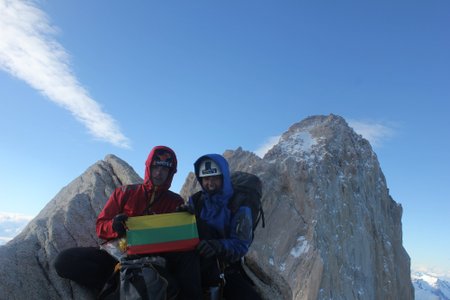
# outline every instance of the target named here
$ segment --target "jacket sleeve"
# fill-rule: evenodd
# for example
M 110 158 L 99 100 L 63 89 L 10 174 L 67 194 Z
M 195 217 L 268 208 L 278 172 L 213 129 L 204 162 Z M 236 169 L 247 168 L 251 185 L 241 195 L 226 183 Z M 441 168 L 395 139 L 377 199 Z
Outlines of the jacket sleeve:
M 253 239 L 252 220 L 252 216 L 251 209 L 246 206 L 241 206 L 236 213 L 232 216 L 231 220 L 231 224 L 229 238 L 222 239 L 218 240 L 223 244 L 223 255 L 231 262 L 237 261 L 247 253 L 250 245 Z
M 103 209 L 100 213 L 97 219 L 96 224 L 96 232 L 98 237 L 102 239 L 108 240 L 113 239 L 118 237 L 118 235 L 112 228 L 112 221 L 114 217 L 118 214 L 122 212 L 121 204 L 124 198 L 124 194 L 121 188 L 116 188 L 109 198 Z

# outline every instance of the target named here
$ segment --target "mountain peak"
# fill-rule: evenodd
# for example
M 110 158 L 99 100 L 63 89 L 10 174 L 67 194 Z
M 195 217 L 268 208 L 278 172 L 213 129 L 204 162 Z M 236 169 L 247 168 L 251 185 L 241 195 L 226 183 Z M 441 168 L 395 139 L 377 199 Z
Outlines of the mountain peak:
M 262 205 L 265 212 L 265 228 L 257 227 L 254 240 L 246 258 L 249 274 L 265 299 L 412 299 L 414 294 L 410 273 L 410 259 L 402 245 L 401 206 L 390 197 L 382 171 L 369 143 L 353 131 L 340 116 L 331 115 L 327 116 L 313 116 L 293 125 L 284 133 L 279 142 L 262 158 L 242 149 L 224 151 L 232 171 L 240 170 L 257 174 L 263 183 Z M 143 182 L 130 166 L 116 156 L 107 155 L 104 160 L 96 163 L 59 192 L 30 224 L 14 240 L 0 248 L 0 293 L 4 298 L 13 299 L 35 298 L 44 299 L 95 299 L 93 293 L 60 278 L 52 267 L 51 260 L 63 249 L 75 246 L 97 246 L 100 242 L 95 233 L 95 220 L 113 190 L 122 184 Z M 186 199 L 197 187 L 195 177 L 191 172 L 183 186 L 181 194 Z
M 273 163 L 279 161 L 281 157 L 298 162 L 302 162 L 311 167 L 318 164 L 319 162 L 327 157 L 344 157 L 355 156 L 365 160 L 368 163 L 377 164 L 376 156 L 371 147 L 369 142 L 356 133 L 347 123 L 342 117 L 331 114 L 327 116 L 311 116 L 299 122 L 292 125 L 281 137 L 279 141 L 263 158 Z

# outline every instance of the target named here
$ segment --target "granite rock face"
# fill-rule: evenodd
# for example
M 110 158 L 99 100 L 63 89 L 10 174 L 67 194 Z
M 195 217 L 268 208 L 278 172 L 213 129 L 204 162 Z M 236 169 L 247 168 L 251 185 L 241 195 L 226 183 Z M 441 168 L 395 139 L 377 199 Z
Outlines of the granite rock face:
M 61 190 L 27 226 L 22 233 L 5 245 L 0 247 L 0 299 L 95 299 L 95 294 L 68 280 L 63 279 L 58 276 L 52 266 L 52 261 L 61 250 L 77 246 L 96 246 L 101 242 L 97 237 L 95 231 L 95 220 L 115 187 L 125 184 L 142 182 L 142 180 L 127 163 L 112 155 L 107 155 L 104 160 L 98 162 L 89 168 L 81 175 Z
M 278 143 L 262 158 L 240 148 L 224 153 L 232 169 L 258 174 L 263 182 L 263 206 L 265 213 L 265 228 L 259 225 L 255 233 L 255 239 L 246 258 L 249 273 L 266 299 L 414 299 L 414 292 L 410 277 L 410 259 L 402 244 L 401 206 L 390 197 L 385 178 L 380 168 L 376 155 L 367 141 L 353 131 L 341 117 L 331 115 L 310 117 L 293 125 L 283 134 Z M 95 299 L 95 294 L 72 282 L 59 278 L 52 267 L 51 261 L 63 249 L 76 246 L 95 246 L 100 243 L 95 233 L 95 219 L 113 190 L 119 185 L 143 182 L 129 165 L 112 155 L 108 155 L 104 161 L 99 161 L 58 193 L 41 212 L 15 239 L 0 248 L 0 298 L 12 299 Z M 185 199 L 199 187 L 192 172 L 187 178 L 180 193 Z
M 260 176 L 264 185 L 263 205 L 266 224 L 265 229 L 260 225 L 256 230 L 255 239 L 246 258 L 256 277 L 260 290 L 274 300 L 274 294 L 279 299 L 414 299 L 414 292 L 410 277 L 410 259 L 402 244 L 402 207 L 391 198 L 385 179 L 376 156 L 367 140 L 356 134 L 341 117 L 331 115 L 311 117 L 291 126 L 282 136 L 279 141 L 262 159 L 241 149 L 224 152 L 231 169 L 254 173 Z M 186 196 L 198 188 L 191 173 L 182 190 L 182 195 Z

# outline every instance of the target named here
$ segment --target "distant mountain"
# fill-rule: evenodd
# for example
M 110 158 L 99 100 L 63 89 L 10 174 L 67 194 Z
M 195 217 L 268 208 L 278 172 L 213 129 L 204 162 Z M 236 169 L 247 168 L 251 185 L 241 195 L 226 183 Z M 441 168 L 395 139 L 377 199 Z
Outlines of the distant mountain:
M 450 282 L 438 276 L 429 273 L 421 272 L 415 272 L 413 271 L 411 275 L 413 284 L 415 291 L 415 300 L 450 300 Z
M 33 217 L 24 215 L 12 213 L 4 213 L 0 212 L 0 245 L 3 245 L 13 238 L 23 230 L 28 223 Z

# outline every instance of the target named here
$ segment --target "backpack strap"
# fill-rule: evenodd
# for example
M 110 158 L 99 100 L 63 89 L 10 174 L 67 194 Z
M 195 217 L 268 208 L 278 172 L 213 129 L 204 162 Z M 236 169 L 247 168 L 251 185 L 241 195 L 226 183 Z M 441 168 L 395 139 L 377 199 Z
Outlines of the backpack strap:
M 228 203 L 228 207 L 234 215 L 241 206 L 245 205 L 245 201 L 247 197 L 253 197 L 260 198 L 260 195 L 256 196 L 256 195 L 251 196 L 252 193 L 256 192 L 252 190 L 244 187 L 238 186 L 240 187 L 234 187 L 234 192 Z M 261 202 L 257 211 L 256 216 L 252 216 L 253 227 L 252 230 L 254 231 L 259 223 L 262 218 L 262 227 L 265 228 L 265 220 L 264 213 Z M 253 208 L 249 206 L 252 211 L 253 214 Z
M 258 216 L 255 222 L 253 230 L 254 228 L 255 230 L 260 220 L 262 220 L 262 227 L 265 228 L 265 219 L 264 212 L 261 204 L 259 211 Z
M 202 191 L 199 191 L 197 192 L 191 196 L 194 205 L 195 213 L 196 217 L 199 217 L 203 206 L 203 202 Z

